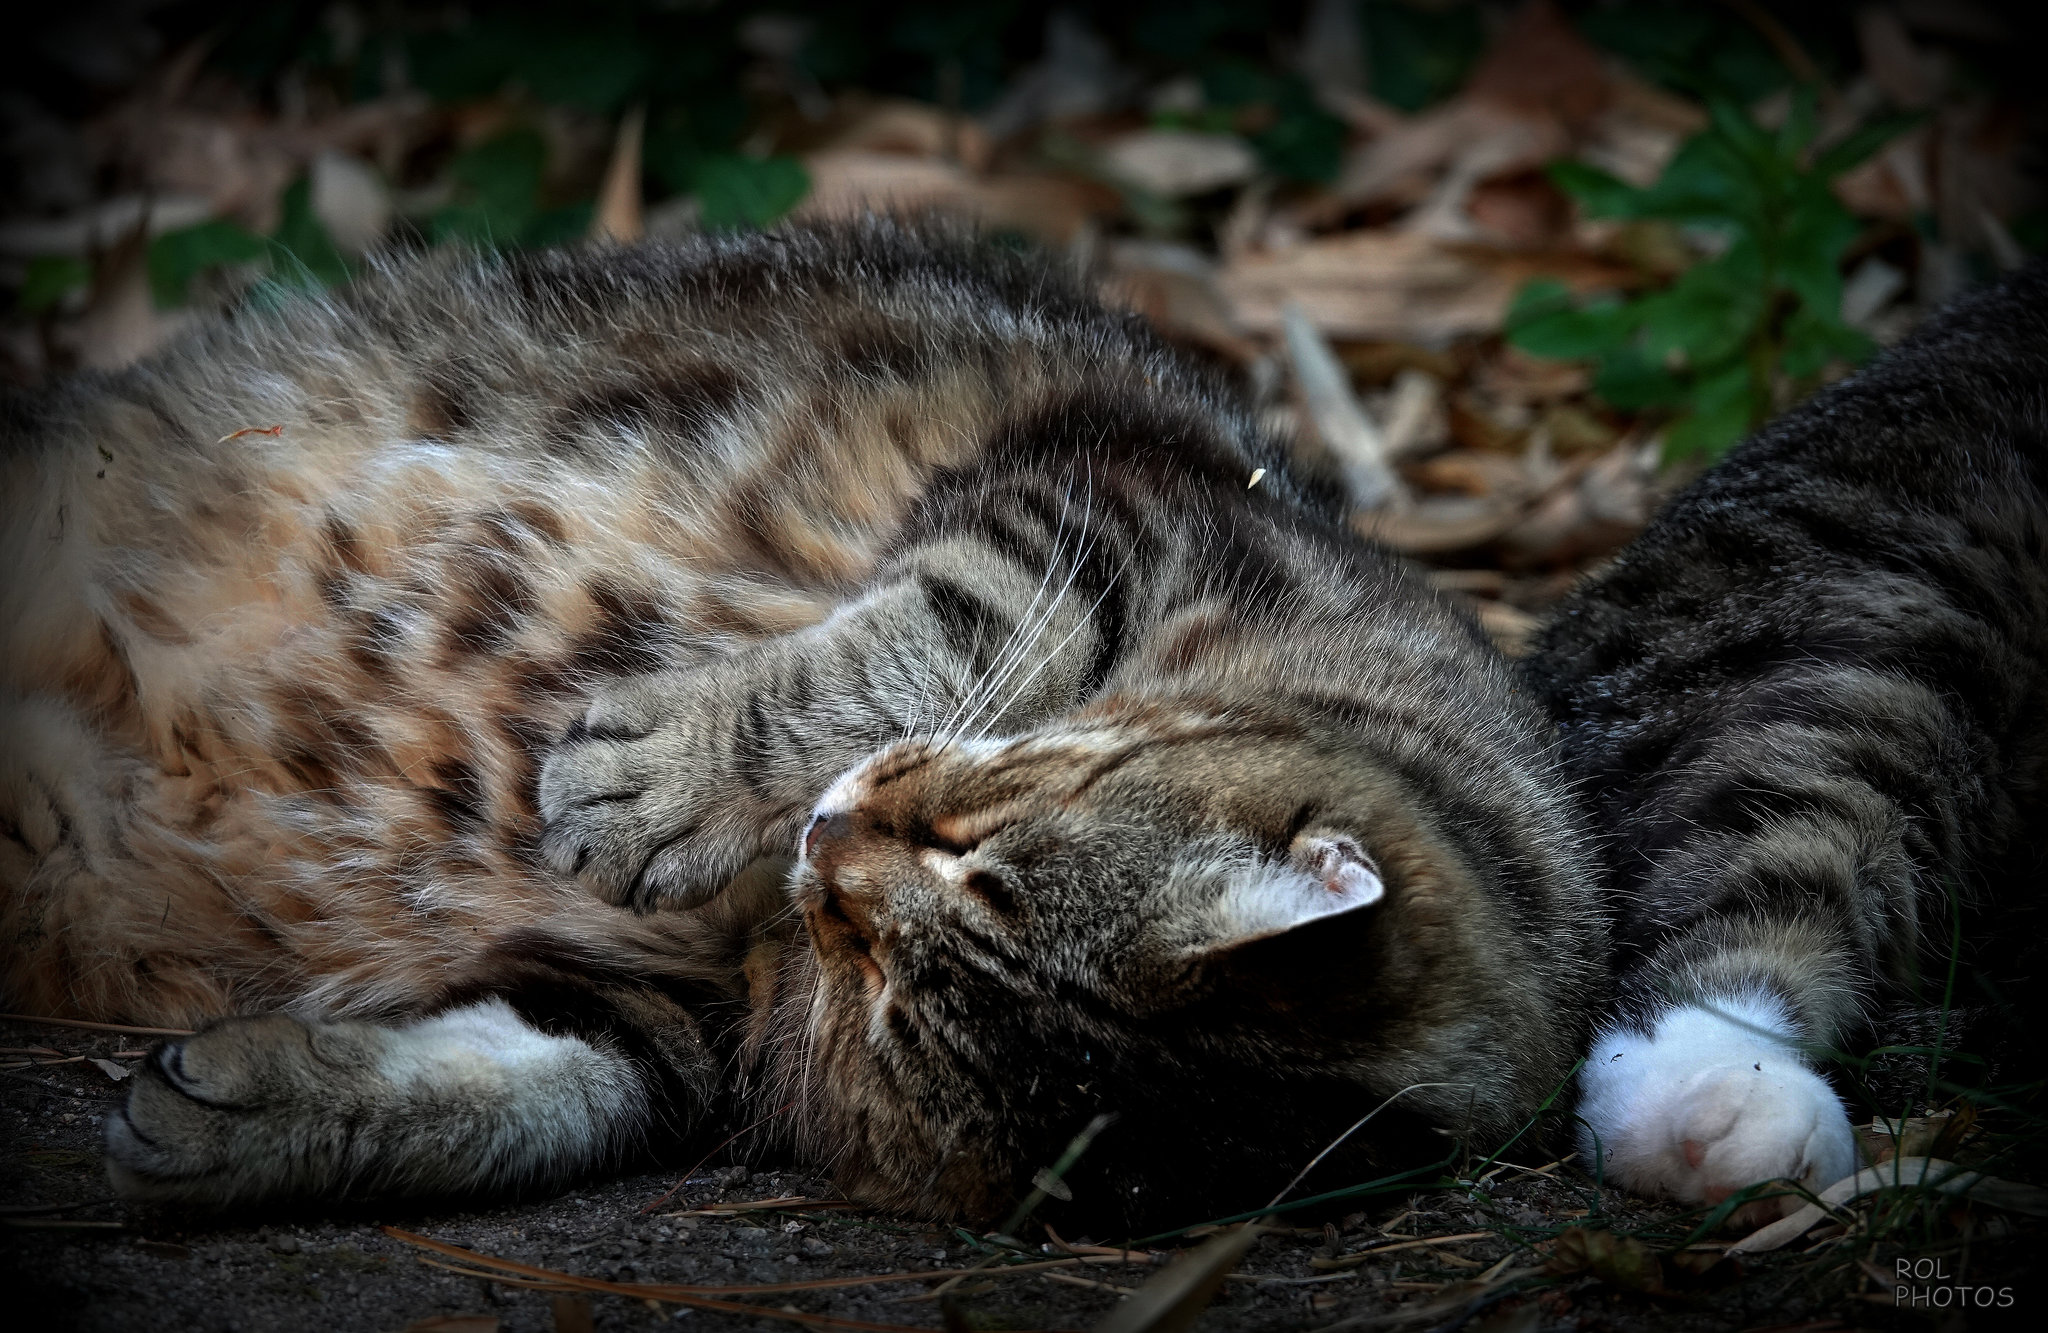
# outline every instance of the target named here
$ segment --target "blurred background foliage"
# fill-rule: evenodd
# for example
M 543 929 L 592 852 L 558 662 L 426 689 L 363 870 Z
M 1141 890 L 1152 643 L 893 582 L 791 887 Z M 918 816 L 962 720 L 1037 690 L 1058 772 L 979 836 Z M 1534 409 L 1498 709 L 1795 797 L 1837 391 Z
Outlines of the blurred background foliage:
M 2041 125 L 2023 22 L 1973 0 L 1902 0 L 1886 5 L 1638 0 L 1076 0 L 1068 4 L 673 0 L 533 0 L 485 4 L 90 0 L 40 15 L 4 59 L 8 231 L 0 226 L 0 273 L 17 338 L 41 338 L 11 378 L 118 358 L 70 337 L 66 321 L 111 304 L 122 239 L 106 220 L 123 199 L 147 216 L 140 267 L 159 312 L 334 284 L 378 246 L 554 246 L 607 230 L 601 199 L 630 123 L 633 234 L 752 227 L 905 192 L 928 207 L 961 206 L 997 230 L 1084 251 L 1170 333 L 1248 367 L 1277 349 L 1280 306 L 1297 297 L 1375 391 L 1387 382 L 1364 343 L 1423 348 L 1459 444 L 1529 438 L 1515 411 L 1489 416 L 1482 362 L 1516 354 L 1585 368 L 1573 437 L 1608 442 L 1648 428 L 1670 458 L 1715 456 L 1762 418 L 1866 357 L 1921 309 L 2047 239 L 2030 156 Z M 1401 290 L 1410 317 L 1333 313 L 1327 290 L 1273 288 L 1288 259 L 1374 243 L 1391 256 L 1418 235 L 1432 243 L 1406 262 L 1458 261 L 1508 283 L 1482 317 L 1432 318 L 1476 291 Z M 85 243 L 31 241 L 68 216 L 88 219 Z M 875 145 L 919 163 L 877 176 Z M 151 164 L 184 153 L 184 175 Z
M 976 115 L 996 109 L 1021 74 L 1046 53 L 1048 6 L 1000 0 L 974 4 L 801 0 L 769 6 L 663 0 L 526 0 L 478 5 L 335 4 L 327 0 L 133 4 L 162 50 L 204 43 L 206 64 L 271 104 L 316 94 L 346 104 L 414 89 L 450 108 L 504 97 L 610 119 L 634 104 L 647 107 L 646 167 L 656 196 L 697 195 L 716 225 L 766 225 L 803 197 L 800 164 L 762 149 L 779 93 L 816 106 L 847 90 L 910 98 Z M 1296 67 L 1307 4 L 1219 0 L 1081 0 L 1057 8 L 1130 75 L 1151 85 L 1183 75 L 1199 81 L 1199 111 L 1155 110 L 1155 121 L 1243 134 L 1282 182 L 1328 182 L 1336 176 L 1347 132 Z M 1654 81 L 1692 96 L 1747 105 L 1809 75 L 1839 78 L 1858 63 L 1848 5 L 1774 4 L 1761 24 L 1744 15 L 1755 6 L 1650 0 L 1565 5 L 1583 35 Z M 586 224 L 593 182 L 550 180 L 541 136 L 517 126 L 453 154 L 442 164 L 456 190 L 425 228 L 431 238 L 522 245 L 555 244 Z M 1485 47 L 1486 6 L 1421 0 L 1357 0 L 1357 22 L 1373 96 L 1402 111 L 1419 112 L 1456 92 Z M 8 84 L 74 114 L 87 109 L 97 90 L 68 57 L 73 25 L 46 21 L 45 31 L 12 48 Z M 1968 77 L 1992 85 L 2020 76 L 2024 53 L 1989 45 L 1971 51 Z M 1812 69 L 1789 68 L 1775 35 L 1805 54 Z M 776 63 L 784 88 L 751 77 L 764 57 Z

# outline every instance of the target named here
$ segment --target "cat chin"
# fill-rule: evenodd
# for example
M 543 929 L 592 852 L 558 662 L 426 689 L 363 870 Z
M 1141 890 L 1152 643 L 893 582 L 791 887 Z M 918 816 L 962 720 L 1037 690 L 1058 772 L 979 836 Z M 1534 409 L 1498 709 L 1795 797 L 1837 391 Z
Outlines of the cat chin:
M 1787 1180 L 1816 1193 L 1856 1169 L 1856 1149 L 1850 1123 L 1839 1097 L 1797 1051 L 1797 1034 L 1783 1005 L 1765 995 L 1719 997 L 1673 1008 L 1658 1017 L 1650 1031 L 1617 1025 L 1598 1034 L 1580 1078 L 1580 1145 L 1584 1167 L 1633 1192 L 1708 1206 L 1760 1181 Z M 1783 1194 L 1747 1203 L 1730 1218 L 1739 1225 L 1768 1221 L 1806 1202 L 1788 1187 Z

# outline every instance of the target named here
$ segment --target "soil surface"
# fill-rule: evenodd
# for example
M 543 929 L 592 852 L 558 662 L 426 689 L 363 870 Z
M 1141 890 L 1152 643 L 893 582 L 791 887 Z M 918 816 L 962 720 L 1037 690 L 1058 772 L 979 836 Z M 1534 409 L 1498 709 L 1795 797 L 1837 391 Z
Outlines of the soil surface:
M 396 1203 L 367 1209 L 210 1218 L 113 1200 L 103 1174 L 100 1131 L 147 1039 L 0 1022 L 1 1061 L 7 1068 L 0 1092 L 0 1327 L 34 1329 L 489 1333 L 498 1330 L 799 1328 L 784 1309 L 821 1326 L 1088 1330 L 1183 1248 L 1155 1243 L 1129 1263 L 1114 1255 L 1073 1256 L 1031 1226 L 1029 1259 L 964 1231 L 833 1205 L 829 1181 L 717 1157 L 666 1203 L 646 1208 L 676 1184 L 673 1174 L 594 1181 L 557 1197 L 497 1205 Z M 1720 1257 L 1717 1243 L 1681 1252 L 1687 1220 L 1597 1188 L 1567 1164 L 1539 1172 L 1499 1165 L 1468 1189 L 1372 1199 L 1365 1210 L 1260 1235 L 1197 1326 L 1202 1329 L 1396 1328 L 1531 1333 L 1538 1329 L 1649 1330 L 2037 1327 L 2048 1304 L 2047 1223 L 1977 1209 L 1883 1222 L 1886 1239 L 1871 1240 L 1872 1214 L 1853 1219 L 1865 1234 L 1827 1226 L 1779 1253 L 1737 1263 Z M 488 1256 L 612 1282 L 781 1289 L 717 1295 L 761 1308 L 759 1316 L 617 1294 L 538 1291 L 430 1266 L 451 1261 L 386 1233 L 391 1226 Z M 790 1291 L 787 1283 L 900 1274 L 896 1281 Z M 945 1289 L 943 1274 L 995 1262 Z M 1350 1266 L 1331 1266 L 1366 1248 L 1385 1252 Z M 1122 1238 L 1064 1237 L 1076 1247 Z M 1895 1277 L 1901 1261 L 1926 1277 Z M 1068 1266 L 1021 1269 L 1059 1257 Z

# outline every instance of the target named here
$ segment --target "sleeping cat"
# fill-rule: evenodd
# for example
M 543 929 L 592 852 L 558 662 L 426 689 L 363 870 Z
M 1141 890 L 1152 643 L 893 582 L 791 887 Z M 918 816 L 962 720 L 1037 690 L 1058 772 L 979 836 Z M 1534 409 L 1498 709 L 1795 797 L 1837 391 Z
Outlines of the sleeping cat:
M 1334 1173 L 1446 1151 L 1427 1127 L 1498 1141 L 1563 1082 L 1584 1044 L 1603 973 L 1590 860 L 1540 715 L 1474 625 L 1389 558 L 1358 543 L 1225 390 L 1038 260 L 877 224 L 678 247 L 409 262 L 339 294 L 224 323 L 157 361 L 17 407 L 7 450 L 5 920 L 9 1003 L 32 1011 L 163 1024 L 243 1014 L 158 1051 L 108 1131 L 110 1170 L 131 1195 L 212 1201 L 555 1182 L 691 1133 L 787 1107 L 772 1128 L 867 1201 L 929 1213 L 1000 1213 L 1098 1112 L 1117 1115 L 1070 1184 L 1079 1206 L 1165 1220 L 1275 1190 L 1374 1105 L 1396 1103 L 1329 1161 Z
M 158 1051 L 109 1129 L 110 1170 L 128 1193 L 193 1201 L 499 1188 L 569 1178 L 713 1125 L 755 1120 L 873 1204 L 927 1213 L 999 1215 L 1099 1112 L 1116 1116 L 1068 1179 L 1077 1207 L 1136 1224 L 1258 1205 L 1368 1110 L 1389 1108 L 1325 1161 L 1328 1181 L 1442 1155 L 1448 1134 L 1497 1143 L 1566 1079 L 1606 1001 L 1609 914 L 1624 946 L 1701 959 L 1691 973 L 1623 968 L 1628 1020 L 1595 1049 L 1585 1113 L 1621 1182 L 1691 1197 L 1784 1174 L 1822 1185 L 1848 1163 L 1844 1113 L 1796 1053 L 1741 1025 L 1687 1041 L 1733 1002 L 1823 1038 L 1802 972 L 1741 971 L 1741 911 L 1641 912 L 1609 891 L 1543 714 L 1466 618 L 1342 528 L 1316 480 L 1296 476 L 1225 390 L 1039 263 L 941 234 L 870 225 L 656 249 L 407 263 L 334 297 L 224 324 L 155 363 L 19 406 L 8 429 L 3 814 L 7 998 L 42 1012 L 154 1022 L 246 1013 Z M 1642 673 L 1613 686 L 1614 652 L 1572 657 L 1573 632 L 1630 585 L 1620 576 L 1586 595 L 1536 670 L 1580 774 L 1604 771 L 1579 701 L 1613 696 L 1614 722 L 1666 717 L 1683 685 Z M 1691 757 L 1681 743 L 1637 755 L 1639 791 Z M 1654 813 L 1605 803 L 1610 845 Z M 1762 660 L 1735 658 L 1724 691 L 1742 693 Z M 1720 1077 L 1753 1053 L 1761 1090 Z M 1668 1014 L 1662 977 L 1700 977 Z

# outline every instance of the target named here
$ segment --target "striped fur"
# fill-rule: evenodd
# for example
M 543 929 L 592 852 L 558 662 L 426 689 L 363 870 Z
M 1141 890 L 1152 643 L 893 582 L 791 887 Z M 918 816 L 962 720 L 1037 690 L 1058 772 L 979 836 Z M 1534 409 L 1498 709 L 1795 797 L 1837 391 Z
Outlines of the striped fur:
M 2042 882 L 2044 763 L 2048 763 L 2048 272 L 2036 267 L 1945 313 L 1873 367 L 1776 421 L 1681 494 L 1611 566 L 1572 595 L 1527 666 L 1528 679 L 1560 722 L 1566 759 L 1602 833 L 1620 1005 L 1610 1043 L 1656 1032 L 1675 1006 L 1774 1015 L 1745 1024 L 1766 1049 L 1845 1046 L 1885 1004 L 1913 994 L 1939 1005 L 1956 911 L 1972 919 L 1964 964 L 1993 962 L 1993 935 L 2013 939 Z
M 1037 260 L 875 222 L 845 230 L 488 260 L 414 259 L 339 293 L 217 325 L 159 360 L 12 407 L 6 433 L 0 681 L 0 981 L 11 1005 L 92 1018 L 213 1024 L 150 1062 L 108 1141 L 124 1189 L 211 1202 L 546 1181 L 794 1103 L 776 1126 L 868 1200 L 923 1212 L 994 1215 L 1098 1112 L 1117 1116 L 1076 1180 L 1077 1206 L 1128 1219 L 1263 1201 L 1345 1126 L 1390 1097 L 1394 1108 L 1327 1163 L 1339 1173 L 1443 1151 L 1433 1129 L 1497 1138 L 1532 1111 L 1581 1051 L 1602 983 L 1590 864 L 1539 715 L 1472 623 L 1385 556 L 1358 544 L 1229 393 Z

